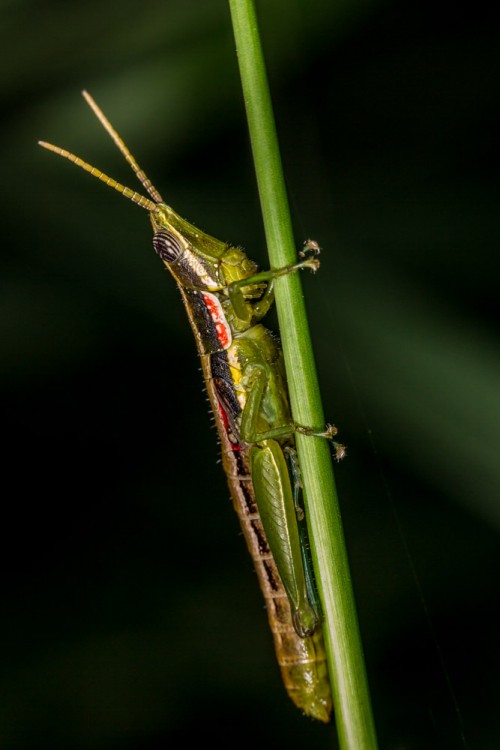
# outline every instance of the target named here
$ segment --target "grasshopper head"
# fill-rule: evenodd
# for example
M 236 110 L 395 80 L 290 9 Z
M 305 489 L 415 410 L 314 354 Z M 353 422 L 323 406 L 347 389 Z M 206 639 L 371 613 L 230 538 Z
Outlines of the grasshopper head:
M 210 290 L 215 290 L 225 284 L 220 270 L 221 260 L 228 248 L 227 244 L 201 231 L 196 227 L 181 217 L 167 205 L 160 202 L 150 214 L 151 221 L 154 233 L 153 240 L 154 249 L 175 278 L 182 286 Z

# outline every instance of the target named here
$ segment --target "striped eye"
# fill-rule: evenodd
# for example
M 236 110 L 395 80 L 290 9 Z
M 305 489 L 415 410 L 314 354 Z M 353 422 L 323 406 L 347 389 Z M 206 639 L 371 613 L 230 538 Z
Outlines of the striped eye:
M 183 251 L 182 245 L 179 239 L 172 234 L 164 231 L 160 231 L 153 235 L 153 245 L 156 252 L 163 261 L 167 263 L 171 263 L 179 258 Z

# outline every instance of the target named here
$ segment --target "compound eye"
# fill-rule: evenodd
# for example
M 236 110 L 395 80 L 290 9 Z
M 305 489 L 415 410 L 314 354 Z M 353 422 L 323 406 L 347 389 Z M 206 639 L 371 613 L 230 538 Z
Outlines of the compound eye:
M 183 251 L 182 245 L 179 239 L 171 233 L 163 231 L 160 231 L 153 235 L 153 245 L 156 252 L 163 261 L 167 263 L 171 263 L 179 258 Z

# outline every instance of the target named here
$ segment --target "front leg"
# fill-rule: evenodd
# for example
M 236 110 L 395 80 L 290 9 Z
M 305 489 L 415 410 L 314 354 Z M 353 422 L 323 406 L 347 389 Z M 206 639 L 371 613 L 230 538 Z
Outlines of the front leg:
M 242 320 L 248 320 L 247 295 L 244 290 L 255 285 L 268 284 L 261 298 L 253 304 L 251 321 L 257 322 L 265 316 L 274 302 L 274 293 L 273 284 L 275 279 L 281 276 L 296 272 L 302 269 L 309 268 L 314 274 L 321 264 L 317 256 L 320 252 L 318 244 L 312 240 L 308 240 L 299 254 L 304 259 L 294 264 L 281 268 L 258 272 L 249 277 L 231 282 L 226 289 L 236 315 Z

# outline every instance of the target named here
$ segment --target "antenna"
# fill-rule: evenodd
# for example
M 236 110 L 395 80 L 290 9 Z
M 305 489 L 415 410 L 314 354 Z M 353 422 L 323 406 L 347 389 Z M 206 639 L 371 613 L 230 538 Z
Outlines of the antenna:
M 157 204 L 163 203 L 163 199 L 139 165 L 123 141 L 94 100 L 87 92 L 83 90 L 82 94 L 100 122 L 107 131 L 118 148 L 129 164 L 141 183 L 153 200 L 148 198 L 125 186 L 71 152 L 58 146 L 42 141 L 38 142 L 40 146 L 59 155 L 73 163 L 135 203 L 151 212 L 155 210 Z
M 91 108 L 98 119 L 110 136 L 135 173 L 141 183 L 153 200 L 157 203 L 164 203 L 163 199 L 146 175 L 141 169 L 133 156 L 123 141 L 89 93 L 83 89 L 82 94 L 88 104 Z

